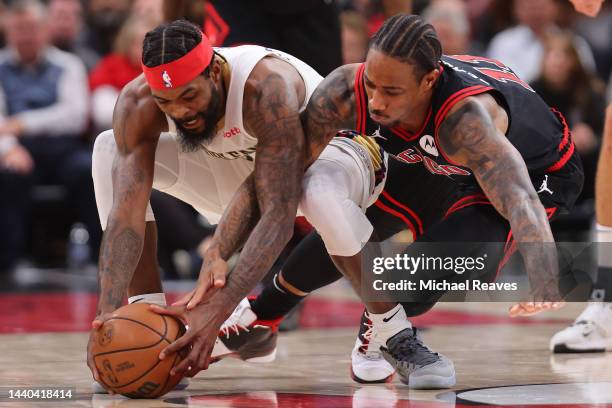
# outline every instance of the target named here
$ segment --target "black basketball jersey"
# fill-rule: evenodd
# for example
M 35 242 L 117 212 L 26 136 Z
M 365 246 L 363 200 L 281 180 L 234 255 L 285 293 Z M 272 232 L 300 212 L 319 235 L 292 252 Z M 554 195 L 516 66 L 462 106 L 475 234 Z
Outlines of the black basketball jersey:
M 434 89 L 430 108 L 421 129 L 414 134 L 398 127 L 389 128 L 379 125 L 370 118 L 367 107 L 367 98 L 363 77 L 365 65 L 361 65 L 358 69 L 355 81 L 355 89 L 357 117 L 357 131 L 374 137 L 383 148 L 396 159 L 410 164 L 423 165 L 429 172 L 450 178 L 463 184 L 472 184 L 476 183 L 470 169 L 454 164 L 440 147 L 438 140 L 439 128 L 448 113 L 455 104 L 466 97 L 487 92 L 491 93 L 508 114 L 509 124 L 506 136 L 523 157 L 530 174 L 542 174 L 559 170 L 572 156 L 574 149 L 567 125 L 561 115 L 552 109 L 523 81 L 510 69 L 500 62 L 482 57 L 462 56 L 443 56 L 440 68 L 442 72 Z

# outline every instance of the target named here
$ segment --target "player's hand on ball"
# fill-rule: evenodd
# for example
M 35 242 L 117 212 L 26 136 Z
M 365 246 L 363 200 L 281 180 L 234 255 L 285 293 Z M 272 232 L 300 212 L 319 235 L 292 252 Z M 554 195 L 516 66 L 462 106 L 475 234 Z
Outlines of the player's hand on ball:
M 210 363 L 210 357 L 221 326 L 232 311 L 227 312 L 226 301 L 220 302 L 217 295 L 214 300 L 195 306 L 191 311 L 182 306 L 173 306 L 163 307 L 151 304 L 151 309 L 157 313 L 172 316 L 180 320 L 188 327 L 186 333 L 163 350 L 158 357 L 163 360 L 166 356 L 185 348 L 189 351 L 187 356 L 171 371 L 171 375 L 177 374 L 183 374 L 189 377 L 196 375 L 199 371 L 207 369 Z
M 203 301 L 207 295 L 212 295 L 215 289 L 225 286 L 226 279 L 229 269 L 227 262 L 221 257 L 216 249 L 209 247 L 203 252 L 204 260 L 200 272 L 197 283 L 195 288 L 177 301 L 173 303 L 173 306 L 186 306 L 187 310 L 191 310 Z
M 541 312 L 547 310 L 557 310 L 561 308 L 565 305 L 566 302 L 560 301 L 558 302 L 520 302 L 510 307 L 509 312 L 510 317 L 527 316 L 533 315 Z
M 103 386 L 105 386 L 103 382 L 100 379 L 99 373 L 93 360 L 93 354 L 91 350 L 95 340 L 97 331 L 100 330 L 106 320 L 110 319 L 113 313 L 105 313 L 95 317 L 91 324 L 92 328 L 90 332 L 87 349 L 87 364 L 91 371 L 94 379 Z M 113 394 L 113 391 L 107 390 L 109 393 Z

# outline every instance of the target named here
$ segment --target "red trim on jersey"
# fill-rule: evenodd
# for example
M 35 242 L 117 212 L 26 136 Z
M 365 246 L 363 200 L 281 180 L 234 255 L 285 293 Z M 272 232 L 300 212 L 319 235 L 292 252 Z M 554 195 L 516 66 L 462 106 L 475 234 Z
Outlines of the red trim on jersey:
M 393 132 L 393 133 L 401 138 L 405 141 L 409 142 L 419 137 L 422 133 L 429 122 L 432 112 L 432 107 L 430 106 L 425 120 L 418 131 L 414 133 L 414 134 L 398 126 L 389 129 Z
M 547 172 L 554 172 L 559 170 L 567 163 L 574 153 L 575 147 L 574 143 L 572 141 L 569 148 L 558 161 L 544 171 Z
M 493 89 L 492 87 L 483 85 L 476 85 L 470 87 L 464 88 L 460 90 L 449 96 L 439 109 L 435 119 L 436 130 L 437 129 L 449 110 L 460 100 L 464 98 L 474 94 L 466 95 L 464 94 L 480 89 L 482 93 Z
M 383 196 L 398 207 L 405 210 L 406 211 L 413 217 L 417 224 L 419 230 L 419 234 L 423 234 L 423 225 L 421 220 L 419 216 L 411 209 L 407 206 L 399 202 L 392 197 L 389 193 L 384 190 L 383 189 L 382 194 Z
M 564 116 L 557 109 L 551 108 L 554 114 L 556 114 L 563 126 L 563 137 L 558 147 L 558 151 L 561 152 L 567 147 L 569 142 L 569 146 L 565 152 L 558 161 L 545 170 L 547 172 L 554 172 L 560 170 L 569 160 L 572 156 L 576 147 L 571 139 L 571 133 L 568 125 Z
M 375 205 L 384 211 L 397 217 L 401 219 L 408 227 L 413 234 L 414 239 L 415 238 L 419 236 L 418 235 L 414 226 L 404 215 L 392 209 L 384 204 L 378 200 L 373 204 Z
M 440 145 L 438 131 L 442 121 L 444 120 L 447 114 L 457 102 L 470 96 L 471 96 L 487 92 L 493 89 L 492 87 L 482 86 L 478 85 L 473 87 L 466 88 L 454 94 L 446 100 L 441 109 L 436 115 L 435 124 L 435 129 L 434 138 L 439 152 L 446 161 L 456 166 L 465 167 L 451 160 L 446 154 Z
M 570 130 L 565 118 L 562 113 L 555 109 L 556 108 L 551 108 L 552 111 L 557 115 L 563 126 L 563 137 L 558 147 L 558 151 L 560 152 L 565 148 L 567 144 L 570 140 Z
M 444 218 L 446 218 L 455 212 L 459 210 L 467 207 L 474 204 L 492 204 L 484 194 L 476 194 L 472 195 L 466 196 L 458 200 L 450 206 L 446 213 L 445 212 Z
M 364 133 L 366 129 L 366 113 L 364 93 L 363 82 L 363 73 L 365 68 L 365 64 L 363 62 L 358 69 L 355 78 L 354 90 L 355 94 L 356 108 L 356 130 L 360 133 Z

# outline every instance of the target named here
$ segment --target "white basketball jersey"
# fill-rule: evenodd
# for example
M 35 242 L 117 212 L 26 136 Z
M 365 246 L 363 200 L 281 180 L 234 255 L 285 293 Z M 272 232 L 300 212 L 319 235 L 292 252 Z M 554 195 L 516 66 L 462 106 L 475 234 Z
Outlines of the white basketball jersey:
M 244 86 L 251 72 L 257 63 L 263 58 L 269 56 L 281 59 L 291 64 L 302 76 L 305 86 L 305 98 L 299 112 L 305 108 L 311 95 L 323 78 L 313 69 L 302 61 L 286 53 L 276 50 L 253 45 L 245 45 L 236 47 L 218 48 L 214 50 L 226 59 L 230 70 L 230 78 L 225 111 L 224 125 L 202 149 L 211 156 L 223 160 L 237 160 L 250 163 L 251 170 L 254 163 L 257 140 L 254 136 L 249 134 L 243 125 L 243 104 Z M 169 119 L 170 130 L 173 134 L 176 129 L 173 122 Z

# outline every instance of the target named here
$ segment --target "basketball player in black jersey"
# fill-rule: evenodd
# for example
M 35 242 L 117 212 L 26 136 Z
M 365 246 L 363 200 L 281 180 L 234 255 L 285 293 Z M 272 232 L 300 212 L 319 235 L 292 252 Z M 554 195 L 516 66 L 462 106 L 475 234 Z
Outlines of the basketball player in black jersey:
M 432 177 L 427 184 L 410 182 L 400 187 L 396 177 L 394 195 L 384 193 L 369 215 L 375 227 L 377 215 L 406 220 L 418 233 L 417 242 L 465 242 L 472 255 L 488 252 L 487 268 L 480 280 L 492 280 L 513 251 L 519 249 L 532 285 L 534 302 L 519 303 L 510 310 L 511 315 L 525 315 L 560 306 L 557 289 L 557 258 L 548 219 L 571 208 L 582 187 L 582 170 L 566 123 L 560 114 L 552 110 L 503 63 L 478 57 L 441 55 L 441 47 L 434 30 L 417 16 L 397 15 L 386 21 L 372 40 L 366 63 L 340 67 L 322 82 L 310 101 L 306 114 L 311 125 L 308 136 L 334 133 L 351 121 L 358 132 L 374 136 L 380 145 L 401 164 L 425 169 Z M 367 302 L 360 332 L 352 358 L 353 378 L 364 383 L 386 381 L 396 368 L 403 381 L 415 388 L 442 388 L 454 385 L 454 367 L 450 361 L 425 347 L 416 336 L 407 317 L 421 314 L 433 305 L 445 292 L 435 291 L 422 301 L 400 305 L 390 302 Z M 303 261 L 290 263 L 275 282 L 282 289 L 303 289 L 292 284 L 292 275 L 309 275 L 326 284 L 338 276 L 320 254 L 324 250 L 314 236 L 303 243 L 309 250 L 296 252 Z M 437 221 L 423 228 L 420 218 L 406 203 L 427 195 L 450 181 L 456 185 L 439 209 Z M 359 292 L 361 287 L 361 258 L 361 254 L 351 257 L 333 257 L 334 263 Z M 431 277 L 450 280 L 458 277 L 453 271 L 431 271 Z M 214 238 L 231 241 L 232 232 L 229 215 L 223 222 L 227 236 Z M 481 242 L 504 243 L 493 252 Z M 255 313 L 261 300 L 252 303 Z M 406 254 L 418 257 L 409 247 Z

